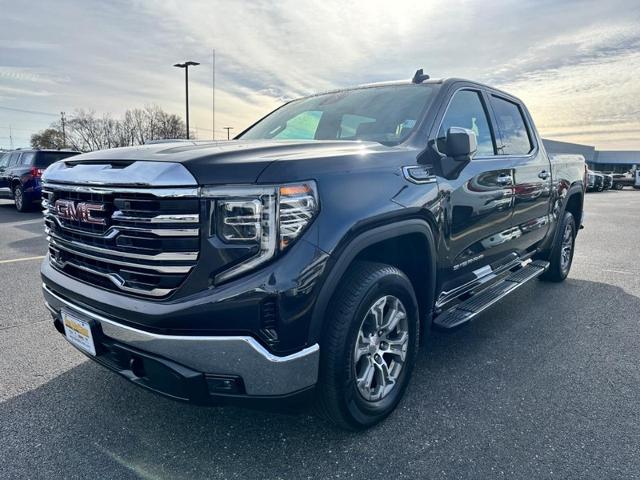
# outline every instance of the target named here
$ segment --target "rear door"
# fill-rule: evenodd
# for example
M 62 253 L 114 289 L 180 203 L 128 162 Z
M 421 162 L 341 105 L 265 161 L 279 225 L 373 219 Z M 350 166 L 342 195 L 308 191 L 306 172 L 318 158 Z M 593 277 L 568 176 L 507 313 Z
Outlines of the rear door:
M 461 127 L 474 131 L 478 141 L 477 153 L 455 179 L 437 178 L 443 198 L 445 231 L 442 240 L 441 251 L 445 253 L 441 258 L 441 265 L 444 281 L 442 285 L 443 291 L 465 282 L 469 278 L 479 277 L 489 270 L 488 265 L 496 266 L 513 257 L 513 235 L 511 222 L 513 194 L 511 159 L 497 155 L 496 142 L 489 109 L 483 91 L 474 86 L 455 89 L 441 118 L 435 139 L 437 151 L 443 152 L 446 133 L 450 127 Z
M 552 183 L 551 169 L 548 157 L 540 148 L 527 112 L 519 101 L 502 95 L 493 93 L 489 95 L 500 140 L 497 154 L 510 160 L 514 173 L 514 204 L 512 225 L 514 238 L 513 245 L 521 256 L 534 250 L 535 246 L 544 239 L 549 228 L 550 220 L 550 203 Z

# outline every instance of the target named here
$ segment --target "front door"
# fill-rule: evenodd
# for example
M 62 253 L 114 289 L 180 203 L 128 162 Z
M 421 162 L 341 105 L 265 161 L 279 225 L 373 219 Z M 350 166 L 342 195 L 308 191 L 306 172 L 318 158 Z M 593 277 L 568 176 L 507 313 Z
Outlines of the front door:
M 443 116 L 437 132 L 436 145 L 439 152 L 443 152 L 447 129 L 451 127 L 460 127 L 471 130 L 476 134 L 478 149 L 473 159 L 466 165 L 455 179 L 438 178 L 439 186 L 443 199 L 445 232 L 442 236 L 441 251 L 445 253 L 441 258 L 441 267 L 444 281 L 441 287 L 445 290 L 467 279 L 483 275 L 489 269 L 488 265 L 497 265 L 513 257 L 513 242 L 515 235 L 511 223 L 514 190 L 512 165 L 511 160 L 497 155 L 495 137 L 488 113 L 485 97 L 480 91 L 472 88 L 463 88 L 455 91 Z

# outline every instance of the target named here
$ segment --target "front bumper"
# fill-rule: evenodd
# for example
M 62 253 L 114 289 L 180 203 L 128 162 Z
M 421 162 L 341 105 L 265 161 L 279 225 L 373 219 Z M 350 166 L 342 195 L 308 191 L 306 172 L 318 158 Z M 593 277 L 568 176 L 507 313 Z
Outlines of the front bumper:
M 102 315 L 79 306 L 43 284 L 43 292 L 47 306 L 61 331 L 60 317 L 62 308 L 70 309 L 90 321 L 96 330 L 97 355 L 91 358 L 140 385 L 171 397 L 201 403 L 206 403 L 217 396 L 274 397 L 288 396 L 308 390 L 318 381 L 319 346 L 315 344 L 289 355 L 279 356 L 272 354 L 253 338 L 248 336 L 217 336 L 165 335 L 148 332 L 120 324 Z

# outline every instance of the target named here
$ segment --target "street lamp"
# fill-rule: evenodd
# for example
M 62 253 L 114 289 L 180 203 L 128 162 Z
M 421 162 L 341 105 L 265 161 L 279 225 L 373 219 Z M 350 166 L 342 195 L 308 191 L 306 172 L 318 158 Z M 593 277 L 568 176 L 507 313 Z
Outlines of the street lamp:
M 200 63 L 191 61 L 186 61 L 188 62 L 174 64 L 173 67 L 184 68 L 185 70 L 185 88 L 186 96 L 185 94 L 186 104 L 186 138 L 189 139 L 189 106 L 188 83 L 188 66 L 195 66 L 200 65 Z

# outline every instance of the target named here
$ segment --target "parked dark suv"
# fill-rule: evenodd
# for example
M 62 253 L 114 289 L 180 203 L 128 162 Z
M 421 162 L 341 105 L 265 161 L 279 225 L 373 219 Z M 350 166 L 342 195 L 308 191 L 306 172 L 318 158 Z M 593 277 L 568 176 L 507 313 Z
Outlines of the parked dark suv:
M 39 203 L 41 199 L 41 177 L 44 170 L 54 162 L 79 154 L 80 152 L 65 150 L 17 150 L 6 153 L 0 157 L 0 195 L 13 198 L 15 202 L 16 210 L 25 211 L 32 207 L 34 203 Z
M 576 235 L 581 227 L 586 170 L 582 155 L 548 156 L 524 103 L 504 92 L 463 79 L 429 80 L 419 70 L 412 81 L 365 86 L 315 95 L 287 103 L 230 141 L 208 143 L 178 142 L 99 151 L 57 162 L 44 175 L 45 221 L 50 248 L 42 266 L 43 292 L 56 329 L 86 355 L 138 385 L 174 398 L 197 403 L 315 401 L 319 414 L 351 430 L 368 427 L 385 418 L 401 400 L 416 360 L 422 331 L 459 328 L 501 299 L 535 278 L 561 283 L 570 272 Z M 537 308 L 547 289 L 520 296 L 521 308 Z

